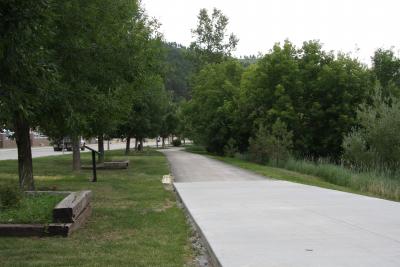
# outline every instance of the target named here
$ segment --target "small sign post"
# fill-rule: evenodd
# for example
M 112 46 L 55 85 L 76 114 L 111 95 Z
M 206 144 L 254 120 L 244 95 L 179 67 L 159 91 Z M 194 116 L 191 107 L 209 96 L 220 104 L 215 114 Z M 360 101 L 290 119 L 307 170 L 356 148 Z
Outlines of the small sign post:
M 99 156 L 101 154 L 97 151 L 85 145 L 85 149 L 86 148 L 92 152 L 92 163 L 93 175 L 92 182 L 97 182 L 96 161 L 96 152 Z

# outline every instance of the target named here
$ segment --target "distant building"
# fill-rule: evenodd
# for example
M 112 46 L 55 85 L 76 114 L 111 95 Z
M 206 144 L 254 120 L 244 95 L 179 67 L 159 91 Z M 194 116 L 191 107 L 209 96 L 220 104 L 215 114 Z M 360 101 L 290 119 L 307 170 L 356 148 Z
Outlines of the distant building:
M 9 134 L 12 132 L 6 131 L 2 132 L 4 133 L 0 133 L 0 149 L 5 148 L 16 148 L 17 146 L 14 138 L 12 138 L 12 134 Z M 50 142 L 47 136 L 42 135 L 35 132 L 31 132 L 30 135 L 31 143 L 33 147 L 48 146 L 50 145 Z

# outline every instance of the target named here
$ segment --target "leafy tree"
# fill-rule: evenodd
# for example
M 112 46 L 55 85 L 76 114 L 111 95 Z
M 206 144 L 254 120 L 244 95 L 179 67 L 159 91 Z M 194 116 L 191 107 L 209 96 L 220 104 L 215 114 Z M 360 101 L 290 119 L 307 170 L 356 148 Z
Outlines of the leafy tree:
M 146 16 L 140 8 L 138 2 L 126 0 L 117 2 L 109 0 L 104 1 L 92 0 L 86 1 L 69 0 L 58 2 L 58 36 L 54 45 L 57 52 L 65 91 L 65 100 L 68 109 L 64 113 L 64 119 L 59 122 L 65 126 L 61 134 L 70 136 L 74 141 L 73 165 L 75 170 L 80 170 L 79 143 L 79 136 L 97 136 L 100 154 L 99 159 L 101 163 L 104 159 L 104 136 L 112 136 L 124 115 L 130 111 L 130 100 L 135 92 L 132 83 L 139 84 L 139 79 L 144 63 L 140 63 L 144 53 L 143 40 L 147 41 L 151 33 L 148 26 Z M 57 125 L 57 121 L 52 124 Z
M 177 115 L 177 110 L 176 105 L 172 103 L 168 98 L 167 100 L 164 111 L 163 112 L 164 115 L 161 123 L 159 133 L 162 139 L 162 146 L 165 147 L 165 138 L 167 138 L 172 135 L 176 135 L 179 121 Z
M 328 156 L 334 159 L 338 158 L 342 152 L 341 145 L 344 135 L 350 131 L 353 126 L 357 123 L 356 116 L 356 111 L 358 106 L 367 100 L 372 87 L 372 81 L 369 71 L 357 61 L 348 57 L 340 54 L 337 59 L 323 67 L 318 78 L 317 87 L 313 89 L 314 94 L 320 99 L 317 104 L 315 100 L 307 106 L 312 108 L 308 109 L 307 118 L 301 130 L 305 133 L 310 128 L 312 139 L 304 139 L 305 149 L 308 154 L 316 157 L 320 156 L 324 157 Z
M 239 92 L 240 80 L 243 69 L 241 65 L 235 61 L 227 61 L 219 64 L 209 64 L 196 75 L 193 84 L 193 97 L 189 103 L 187 110 L 190 118 L 190 124 L 193 135 L 193 139 L 199 143 L 204 144 L 208 150 L 223 155 L 225 146 L 232 135 L 233 119 L 233 113 L 236 108 L 235 100 L 238 96 Z
M 34 186 L 30 134 L 30 129 L 38 126 L 53 114 L 45 114 L 41 112 L 45 105 L 47 96 L 51 95 L 56 96 L 57 78 L 56 67 L 53 63 L 53 55 L 50 45 L 53 38 L 54 26 L 53 22 L 54 16 L 54 4 L 52 0 L 40 1 L 13 1 L 6 0 L 0 2 L 0 109 L 1 118 L 0 125 L 6 125 L 14 130 L 18 149 L 18 159 L 19 181 L 21 189 L 33 190 Z
M 378 49 L 376 50 L 372 59 L 373 63 L 373 67 L 372 70 L 381 86 L 382 86 L 382 92 L 386 97 L 392 95 L 396 97 L 400 97 L 400 59 L 395 57 L 394 52 L 391 50 Z
M 192 98 L 184 108 L 186 115 L 180 117 L 183 119 L 190 118 L 186 122 L 189 126 L 191 137 L 196 141 L 205 145 L 209 151 L 223 154 L 229 138 L 232 134 L 233 126 L 233 118 L 232 113 L 236 110 L 235 105 L 239 90 L 241 76 L 243 69 L 239 63 L 231 60 L 231 53 L 236 47 L 238 40 L 234 34 L 227 35 L 227 27 L 229 20 L 220 10 L 214 8 L 212 15 L 205 9 L 201 9 L 198 18 L 198 24 L 196 29 L 192 30 L 195 41 L 191 44 L 190 48 L 192 52 L 192 59 L 195 65 L 195 74 L 192 79 Z
M 143 83 L 141 88 L 136 88 L 136 93 L 131 103 L 131 111 L 119 127 L 120 134 L 129 140 L 133 137 L 142 143 L 142 140 L 147 137 L 156 137 L 159 133 L 165 112 L 165 107 L 167 100 L 167 95 L 162 83 L 161 77 L 157 76 L 148 77 Z M 127 144 L 126 153 L 128 153 L 130 149 L 130 144 L 128 141 Z
M 195 59 L 199 68 L 203 65 L 209 63 L 220 63 L 227 57 L 231 56 L 231 52 L 236 48 L 239 39 L 233 34 L 227 35 L 227 26 L 230 20 L 219 10 L 214 7 L 212 14 L 209 14 L 206 9 L 201 9 L 198 16 L 198 24 L 196 28 L 191 31 L 195 39 L 191 44 L 190 48 L 195 52 Z
M 249 68 L 243 76 L 241 99 L 241 120 L 248 118 L 247 122 L 242 124 L 248 131 L 242 129 L 240 143 L 245 144 L 245 140 L 253 135 L 254 129 L 258 124 L 272 125 L 278 118 L 287 124 L 290 131 L 293 131 L 294 139 L 294 150 L 298 155 L 310 157 L 330 157 L 336 159 L 341 155 L 342 136 L 350 130 L 356 123 L 356 107 L 367 99 L 368 93 L 372 85 L 372 79 L 367 68 L 355 60 L 340 54 L 336 57 L 331 53 L 324 52 L 318 42 L 306 42 L 301 49 L 296 49 L 290 42 L 286 41 L 283 46 L 277 45 L 254 66 Z
M 183 100 L 178 104 L 176 114 L 177 119 L 178 123 L 176 131 L 176 133 L 179 137 L 185 144 L 185 139 L 190 137 L 194 135 L 193 132 L 193 127 L 191 124 L 191 119 L 190 115 L 191 103 L 185 100 Z
M 240 138 L 238 142 L 242 151 L 247 149 L 249 139 L 260 125 L 270 126 L 278 119 L 286 123 L 291 131 L 295 131 L 298 122 L 297 119 L 298 114 L 295 109 L 295 105 L 300 99 L 303 88 L 300 77 L 300 69 L 298 59 L 298 51 L 290 42 L 286 41 L 283 46 L 276 44 L 273 48 L 271 52 L 258 61 L 258 63 L 248 68 L 244 74 L 241 83 L 241 90 L 239 119 L 237 123 L 239 127 Z
M 120 136 L 127 138 L 126 154 L 130 149 L 130 141 L 131 137 L 135 137 L 137 141 L 142 142 L 145 137 L 154 137 L 158 134 L 163 114 L 164 107 L 167 96 L 162 78 L 165 53 L 161 40 L 161 36 L 158 32 L 158 22 L 149 19 L 144 13 L 138 21 L 137 26 L 132 42 L 135 48 L 131 53 L 133 57 L 131 67 L 126 68 L 129 78 L 126 85 L 130 87 L 133 93 L 131 96 L 126 98 L 129 107 L 128 112 L 124 114 L 118 125 L 118 132 Z
M 102 141 L 104 135 L 110 136 L 116 131 L 118 126 L 132 109 L 132 99 L 134 99 L 140 90 L 150 90 L 146 86 L 153 86 L 159 89 L 161 85 L 158 76 L 162 64 L 163 50 L 161 40 L 161 36 L 158 31 L 159 25 L 157 21 L 149 18 L 143 9 L 138 6 L 134 9 L 127 9 L 123 6 L 115 6 L 116 10 L 120 10 L 117 15 L 121 14 L 121 25 L 116 25 L 116 32 L 121 32 L 117 39 L 114 39 L 112 44 L 114 50 L 118 56 L 117 60 L 112 61 L 115 65 L 111 76 L 106 76 L 112 80 L 111 84 L 116 92 L 121 92 L 117 98 L 115 94 L 112 95 L 111 99 L 118 100 L 111 104 L 111 108 L 107 111 L 100 125 L 98 120 L 92 121 L 98 126 L 97 134 Z M 109 95 L 110 89 L 105 87 L 103 91 L 105 95 L 105 100 L 110 99 Z M 104 151 L 104 143 L 99 141 L 99 152 Z M 127 0 L 122 4 L 131 5 L 132 1 Z M 158 95 L 156 92 L 155 96 L 152 96 L 148 99 L 153 99 Z M 137 6 L 141 2 L 134 1 Z M 100 111 L 104 112 L 104 108 L 100 108 Z M 102 88 L 100 84 L 96 87 Z

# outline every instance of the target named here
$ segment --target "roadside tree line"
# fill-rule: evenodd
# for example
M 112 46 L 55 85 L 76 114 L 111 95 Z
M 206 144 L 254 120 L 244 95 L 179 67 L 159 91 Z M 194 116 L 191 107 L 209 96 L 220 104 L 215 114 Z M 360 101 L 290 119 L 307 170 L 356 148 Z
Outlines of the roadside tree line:
M 17 1 L 7 0 L 0 3 L 0 127 L 14 130 L 18 149 L 19 183 L 22 189 L 34 189 L 32 157 L 29 133 L 31 129 L 37 129 L 54 139 L 69 136 L 73 142 L 73 170 L 80 170 L 80 152 L 79 145 L 81 137 L 97 137 L 101 162 L 104 158 L 104 140 L 111 137 L 127 138 L 134 137 L 141 141 L 144 137 L 168 136 L 175 126 L 168 121 L 171 117 L 171 110 L 175 109 L 170 96 L 164 88 L 165 51 L 161 35 L 158 31 L 159 23 L 148 17 L 138 1 L 126 0 L 90 0 L 84 1 L 76 0 L 56 1 L 52 0 L 32 1 Z
M 200 13 L 198 27 L 194 32 L 197 39 L 192 45 L 198 53 L 198 67 L 193 75 L 191 84 L 192 88 L 190 100 L 182 104 L 187 135 L 197 143 L 204 145 L 209 152 L 230 156 L 239 155 L 261 163 L 280 165 L 291 157 L 314 161 L 321 158 L 363 170 L 367 168 L 383 169 L 395 172 L 399 165 L 400 145 L 398 130 L 400 126 L 399 91 L 400 87 L 400 61 L 392 50 L 378 49 L 372 57 L 372 68 L 346 54 L 325 51 L 319 41 L 307 41 L 299 48 L 287 40 L 283 43 L 276 43 L 270 51 L 250 64 L 232 57 L 230 53 L 237 43 L 237 38 L 226 34 L 227 19 L 223 14 L 216 11 L 210 16 L 204 11 Z M 207 24 L 215 21 L 224 27 L 214 27 Z M 224 44 L 224 40 L 221 36 L 230 41 Z M 224 22 L 218 22 L 218 18 Z

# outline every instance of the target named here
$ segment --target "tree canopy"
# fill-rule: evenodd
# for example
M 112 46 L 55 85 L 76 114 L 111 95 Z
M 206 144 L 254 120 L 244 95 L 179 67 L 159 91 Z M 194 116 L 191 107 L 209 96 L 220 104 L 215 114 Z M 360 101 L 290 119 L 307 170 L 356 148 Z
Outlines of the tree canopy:
M 299 156 L 312 157 L 323 157 L 338 158 L 342 152 L 341 144 L 345 133 L 349 132 L 351 128 L 357 124 L 356 115 L 358 106 L 366 101 L 373 86 L 373 79 L 370 71 L 364 65 L 344 54 L 336 55 L 323 51 L 320 43 L 315 41 L 305 42 L 301 48 L 296 48 L 290 41 L 285 41 L 284 45 L 276 44 L 272 50 L 254 64 L 245 69 L 239 68 L 238 64 L 230 60 L 217 64 L 205 66 L 198 74 L 194 80 L 193 97 L 191 101 L 192 109 L 192 122 L 195 140 L 201 141 L 211 151 L 222 153 L 224 147 L 231 138 L 237 150 L 243 152 L 248 150 L 250 138 L 254 137 L 260 127 L 271 128 L 277 120 L 282 121 L 293 134 L 293 152 Z
M 57 95 L 57 70 L 51 45 L 54 35 L 53 20 L 55 15 L 54 10 L 54 1 L 2 1 L 0 5 L 0 83 L 0 113 L 1 125 L 5 125 L 15 131 L 15 136 L 18 147 L 19 181 L 21 188 L 28 189 L 34 189 L 30 143 L 30 129 L 38 126 L 51 115 L 42 112 L 48 97 Z
M 34 189 L 30 135 L 30 130 L 39 127 L 41 131 L 54 138 L 70 136 L 77 145 L 80 136 L 99 137 L 99 149 L 102 150 L 101 141 L 104 137 L 116 135 L 117 127 L 131 115 L 132 105 L 138 105 L 137 96 L 144 95 L 143 91 L 151 91 L 153 84 L 157 88 L 163 88 L 160 74 L 163 61 L 163 50 L 157 22 L 148 18 L 139 1 L 124 0 L 118 1 L 104 0 L 29 1 L 3 1 L 0 5 L 0 36 L 0 69 L 2 73 L 0 83 L 0 127 L 14 130 L 18 147 L 20 178 L 20 188 Z M 74 169 L 80 169 L 79 149 L 74 149 Z M 151 97 L 152 101 L 150 113 L 157 108 L 157 95 Z
M 190 47 L 194 52 L 194 58 L 197 68 L 204 64 L 211 63 L 220 63 L 227 57 L 231 56 L 231 52 L 235 49 L 239 40 L 233 33 L 227 35 L 227 27 L 230 19 L 223 14 L 221 10 L 214 8 L 210 15 L 207 9 L 201 9 L 198 16 L 198 23 L 196 28 L 191 31 L 195 40 Z
M 220 154 L 253 153 L 278 161 L 289 156 L 340 160 L 344 149 L 346 154 L 363 146 L 363 156 L 379 150 L 380 158 L 391 166 L 395 164 L 383 156 L 382 144 L 395 146 L 397 139 L 389 129 L 391 124 L 396 125 L 398 102 L 400 95 L 400 60 L 391 49 L 378 49 L 373 56 L 371 68 L 346 54 L 325 51 L 319 41 L 307 41 L 299 48 L 289 41 L 276 43 L 267 54 L 236 59 L 231 55 L 239 42 L 235 34 L 228 34 L 229 19 L 219 10 L 200 9 L 197 26 L 192 31 L 194 40 L 188 48 L 176 43 L 166 43 L 159 31 L 159 22 L 148 17 L 138 0 L 113 0 L 18 1 L 4 0 L 0 5 L 0 129 L 13 129 L 18 146 L 20 187 L 26 189 L 34 189 L 30 133 L 31 129 L 39 129 L 53 138 L 71 137 L 74 143 L 73 164 L 75 170 L 80 168 L 78 143 L 81 136 L 98 138 L 100 152 L 104 152 L 103 139 L 112 137 L 135 138 L 141 141 L 145 138 L 177 136 L 181 138 L 190 138 L 206 147 L 208 151 Z M 386 142 L 373 142 L 371 138 L 384 135 Z M 381 93 L 380 103 L 371 96 L 375 90 Z M 395 151 L 387 150 L 389 155 L 397 155 Z M 372 118 L 379 122 L 372 126 Z

